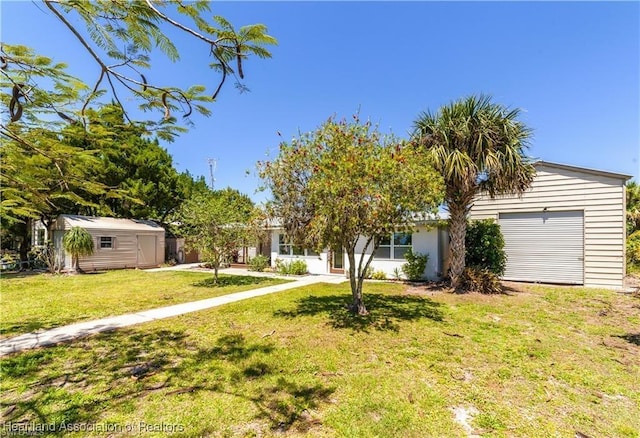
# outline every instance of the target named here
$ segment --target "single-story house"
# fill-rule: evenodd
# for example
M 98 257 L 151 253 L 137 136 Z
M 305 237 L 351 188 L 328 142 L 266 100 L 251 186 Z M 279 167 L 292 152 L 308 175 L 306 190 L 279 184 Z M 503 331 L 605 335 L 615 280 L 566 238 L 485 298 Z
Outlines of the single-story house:
M 449 242 L 447 229 L 438 225 L 436 218 L 428 221 L 416 222 L 414 231 L 405 233 L 395 233 L 384 238 L 376 252 L 370 266 L 375 271 L 383 271 L 388 278 L 394 278 L 397 271 L 402 275 L 402 265 L 407 262 L 403 255 L 410 248 L 416 253 L 428 254 L 429 258 L 424 273 L 424 279 L 438 280 L 446 273 Z M 346 253 L 343 249 L 334 250 L 326 249 L 319 253 L 309 249 L 299 247 L 289 244 L 283 228 L 277 225 L 270 227 L 271 236 L 271 266 L 275 267 L 277 258 L 285 262 L 295 259 L 303 259 L 306 263 L 310 274 L 335 274 L 346 275 L 350 266 Z M 367 239 L 361 238 L 359 243 L 356 247 L 356 264 Z M 371 254 L 371 248 L 366 251 L 367 256 Z
M 530 282 L 553 283 L 617 288 L 622 287 L 625 274 L 625 182 L 632 177 L 628 175 L 540 161 L 534 164 L 537 172 L 531 187 L 521 196 L 503 196 L 492 199 L 487 196 L 481 196 L 476 199 L 470 211 L 470 219 L 494 218 L 499 223 L 504 237 L 507 261 L 504 279 Z
M 113 218 L 107 217 L 94 217 L 75 215 L 60 215 L 56 220 L 52 228 L 53 234 L 52 242 L 63 267 L 71 267 L 71 255 L 65 252 L 63 248 L 63 237 L 66 231 L 76 226 L 84 228 L 92 235 L 94 243 L 94 255 L 81 257 L 79 261 L 82 269 L 86 271 L 109 269 L 134 268 L 147 268 L 160 266 L 164 262 L 165 252 L 165 229 L 154 222 L 142 220 Z

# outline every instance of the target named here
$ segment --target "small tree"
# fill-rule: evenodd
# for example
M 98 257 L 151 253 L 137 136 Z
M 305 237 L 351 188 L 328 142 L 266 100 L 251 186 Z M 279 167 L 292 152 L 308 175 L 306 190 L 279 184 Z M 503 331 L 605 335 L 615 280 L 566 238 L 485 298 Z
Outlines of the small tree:
M 64 249 L 72 255 L 72 265 L 70 273 L 83 272 L 80 267 L 79 260 L 80 256 L 89 256 L 93 254 L 94 250 L 94 245 L 92 236 L 82 227 L 75 226 L 65 233 L 63 240 Z
M 466 255 L 465 262 L 466 266 L 482 270 L 487 270 L 499 276 L 503 276 L 506 265 L 507 257 L 504 250 L 505 242 L 498 223 L 491 219 L 471 221 L 468 225 L 465 239 Z
M 353 300 L 350 309 L 357 314 L 368 314 L 363 300 L 362 291 L 363 282 L 381 238 L 397 231 L 410 229 L 417 214 L 435 208 L 441 199 L 441 179 L 427 164 L 422 155 L 416 154 L 413 148 L 406 148 L 402 142 L 390 137 L 384 138 L 369 122 L 362 124 L 355 115 L 353 122 L 337 121 L 331 118 L 316 130 L 301 136 L 290 143 L 281 143 L 279 156 L 272 162 L 257 163 L 261 174 L 272 194 L 271 213 L 281 221 L 288 236 L 294 244 L 320 250 L 327 248 L 344 249 L 348 258 L 350 284 Z M 358 259 L 356 253 L 357 244 L 359 249 Z
M 62 268 L 62 264 L 60 259 L 57 254 L 53 244 L 51 241 L 47 241 L 45 245 L 40 247 L 32 248 L 32 251 L 34 260 L 45 265 L 48 271 L 53 274 L 59 274 Z
M 197 193 L 194 197 L 184 202 L 178 214 L 178 219 L 181 225 L 175 232 L 185 237 L 187 247 L 198 251 L 202 260 L 211 264 L 214 269 L 214 283 L 218 283 L 218 272 L 222 264 L 230 261 L 237 248 L 253 238 L 256 234 L 255 227 L 252 222 L 255 214 L 254 206 L 249 197 L 233 189 L 228 188 L 223 190 L 214 192 Z

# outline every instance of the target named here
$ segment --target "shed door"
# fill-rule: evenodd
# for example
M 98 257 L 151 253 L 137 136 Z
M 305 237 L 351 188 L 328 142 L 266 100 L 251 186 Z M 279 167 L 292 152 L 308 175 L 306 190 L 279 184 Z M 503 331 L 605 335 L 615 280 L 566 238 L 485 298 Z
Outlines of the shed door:
M 157 266 L 156 253 L 156 235 L 137 235 L 137 267 Z
M 584 284 L 584 236 L 583 211 L 567 211 L 565 212 L 511 213 L 500 213 L 499 222 L 505 241 L 505 250 L 507 257 L 506 271 L 503 278 L 507 280 L 541 282 L 545 283 Z

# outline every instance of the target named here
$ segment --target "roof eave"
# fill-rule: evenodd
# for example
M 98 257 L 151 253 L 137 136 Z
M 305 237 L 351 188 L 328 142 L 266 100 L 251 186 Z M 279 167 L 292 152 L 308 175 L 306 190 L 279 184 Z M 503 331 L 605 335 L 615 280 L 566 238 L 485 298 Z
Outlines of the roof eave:
M 614 172 L 605 171 L 594 169 L 558 163 L 541 160 L 533 162 L 534 167 L 538 165 L 562 169 L 579 172 L 587 173 L 595 175 L 602 176 L 619 179 L 626 181 L 634 177 L 633 176 L 625 174 Z

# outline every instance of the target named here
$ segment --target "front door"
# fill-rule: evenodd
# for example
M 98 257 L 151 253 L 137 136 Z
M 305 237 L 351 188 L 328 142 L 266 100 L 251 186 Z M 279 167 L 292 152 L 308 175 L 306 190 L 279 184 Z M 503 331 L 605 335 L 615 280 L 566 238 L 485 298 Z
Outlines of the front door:
M 331 250 L 330 267 L 330 273 L 344 274 L 344 253 L 342 249 L 340 250 Z

